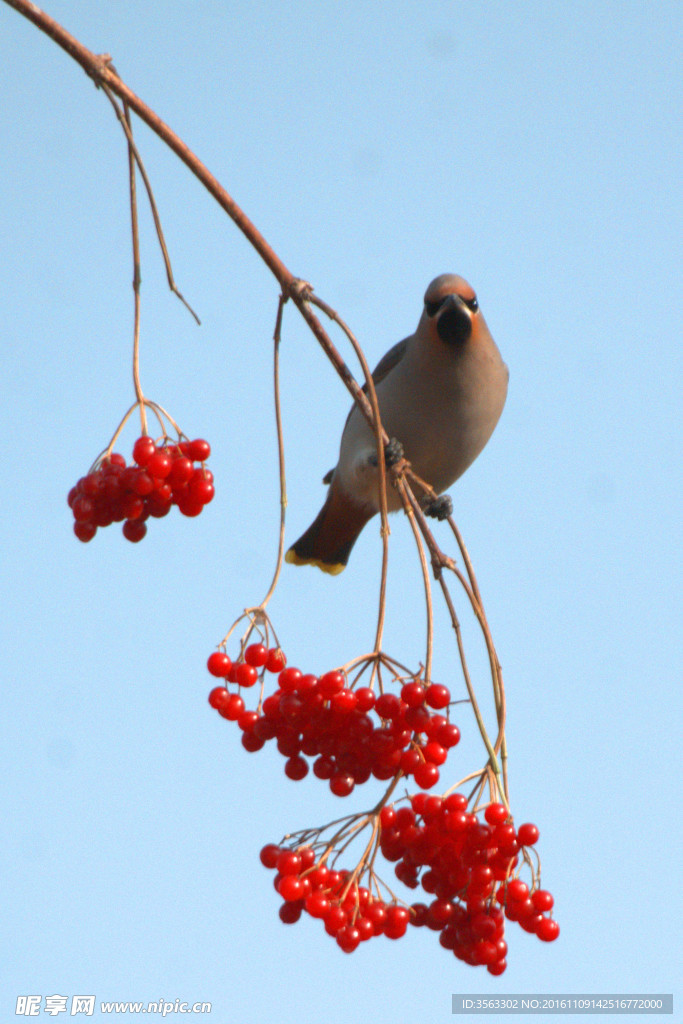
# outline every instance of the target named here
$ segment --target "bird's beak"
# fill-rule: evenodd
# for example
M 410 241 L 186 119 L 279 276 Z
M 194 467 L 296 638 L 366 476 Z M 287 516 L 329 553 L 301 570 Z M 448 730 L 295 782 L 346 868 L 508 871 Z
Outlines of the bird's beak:
M 469 339 L 472 329 L 472 320 L 468 309 L 458 295 L 452 294 L 444 301 L 437 320 L 437 332 L 442 341 L 450 345 L 462 344 Z

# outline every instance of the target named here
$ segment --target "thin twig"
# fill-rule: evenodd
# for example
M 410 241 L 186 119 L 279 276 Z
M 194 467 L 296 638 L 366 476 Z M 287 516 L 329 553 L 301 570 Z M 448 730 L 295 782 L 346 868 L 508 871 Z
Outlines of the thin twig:
M 286 512 L 287 504 L 285 458 L 280 396 L 279 355 L 283 310 L 286 297 L 280 294 L 273 339 L 274 343 L 273 356 L 273 374 L 274 400 L 278 454 L 279 481 L 280 495 L 280 518 L 278 548 L 276 566 L 271 584 L 267 593 L 261 603 L 261 607 L 265 608 L 275 590 L 283 562 Z
M 151 184 L 139 151 L 134 140 L 128 104 L 124 102 L 124 113 L 122 113 L 111 91 L 105 84 L 101 86 L 110 101 L 122 126 L 127 139 L 129 152 L 134 158 L 140 172 L 148 197 L 156 232 L 163 258 L 169 287 L 194 318 L 197 324 L 201 324 L 199 317 L 186 300 L 176 285 L 161 222 Z
M 387 494 L 386 490 L 387 478 L 384 450 L 385 444 L 374 380 L 363 351 L 353 333 L 335 310 L 311 292 L 308 299 L 319 308 L 332 320 L 338 324 L 350 342 L 361 365 L 373 416 L 373 426 L 375 437 L 379 478 L 378 485 L 381 527 L 380 532 L 382 540 L 382 560 L 379 601 L 375 645 L 375 650 L 380 651 L 386 608 L 386 594 L 388 563 L 388 539 L 390 532 L 388 520 Z

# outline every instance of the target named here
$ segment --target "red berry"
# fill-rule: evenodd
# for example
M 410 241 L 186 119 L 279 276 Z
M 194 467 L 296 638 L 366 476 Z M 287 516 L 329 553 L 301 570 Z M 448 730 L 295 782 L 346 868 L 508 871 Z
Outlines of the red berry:
M 314 865 L 316 861 L 316 855 L 315 850 L 311 847 L 299 847 L 297 852 L 301 858 L 302 871 L 306 871 Z
M 508 821 L 503 823 L 495 825 L 491 838 L 491 845 L 499 848 L 506 849 L 516 841 L 516 831 L 514 825 Z
M 221 707 L 224 706 L 230 695 L 229 691 L 224 687 L 215 687 L 209 694 L 208 701 L 211 707 L 217 710 Z
M 499 957 L 495 943 L 489 940 L 481 939 L 474 944 L 473 953 L 477 964 L 490 965 L 498 961 Z
M 90 498 L 97 498 L 101 492 L 103 484 L 103 477 L 101 473 L 96 472 L 87 475 L 81 482 L 79 490 L 85 495 Z
M 256 711 L 245 711 L 237 720 L 239 728 L 246 733 L 252 732 L 260 717 L 259 713 Z
M 470 923 L 470 927 L 473 935 L 478 939 L 493 939 L 496 933 L 496 922 L 491 914 L 482 913 L 473 916 Z
M 147 532 L 147 525 L 139 520 L 126 520 L 123 525 L 122 530 L 124 537 L 128 540 L 134 543 L 141 541 Z
M 396 811 L 393 805 L 385 805 L 380 812 L 380 822 L 383 828 L 390 828 L 395 824 L 396 818 Z
M 301 671 L 297 668 L 293 667 L 289 667 L 282 670 L 278 677 L 278 685 L 283 692 L 292 693 L 296 691 L 298 683 L 302 676 Z
M 242 745 L 247 752 L 256 752 L 262 749 L 265 743 L 266 742 L 252 732 L 244 732 L 241 738 Z
M 345 677 L 341 672 L 335 671 L 324 674 L 319 681 L 319 689 L 321 694 L 327 699 L 331 697 L 336 693 L 343 689 L 345 685 Z
M 93 539 L 97 530 L 97 526 L 91 522 L 75 522 L 73 529 L 74 533 L 79 540 L 86 543 Z
M 412 708 L 420 707 L 424 703 L 425 695 L 425 690 L 422 684 L 417 679 L 403 685 L 401 691 L 401 698 L 405 704 Z
M 444 798 L 444 805 L 447 811 L 462 812 L 466 811 L 468 804 L 467 798 L 463 794 L 455 792 Z
M 297 875 L 301 869 L 301 857 L 296 851 L 285 849 L 279 853 L 276 863 L 277 870 L 280 875 Z
M 442 927 L 450 920 L 453 914 L 453 905 L 449 900 L 441 899 L 436 899 L 429 905 L 429 918 L 432 923 Z
M 155 442 L 151 437 L 143 436 L 136 440 L 133 447 L 133 458 L 137 465 L 142 467 L 146 466 L 149 460 L 156 450 Z
M 215 494 L 214 485 L 207 479 L 203 475 L 203 470 L 196 470 L 188 486 L 189 495 L 192 500 L 203 505 L 210 503 Z
M 403 936 L 406 932 L 408 923 L 410 919 L 410 914 L 407 908 L 393 904 L 386 907 L 386 917 L 384 927 L 384 934 L 391 939 L 397 939 Z
M 410 908 L 411 913 L 410 924 L 416 927 L 422 927 L 427 923 L 428 917 L 428 907 L 423 903 L 413 903 Z
M 413 774 L 416 784 L 423 789 L 428 789 L 434 786 L 439 780 L 439 771 L 436 765 L 425 761 L 416 768 Z
M 376 698 L 375 709 L 377 713 L 381 718 L 391 720 L 395 719 L 401 714 L 402 706 L 399 697 L 392 693 L 383 693 Z
M 505 959 L 501 959 L 487 966 L 487 970 L 491 975 L 498 976 L 504 973 L 507 967 L 507 963 Z
M 450 691 L 445 685 L 437 684 L 431 684 L 427 689 L 425 697 L 426 704 L 435 709 L 440 709 L 446 707 L 450 702 Z
M 470 876 L 470 889 L 475 890 L 482 890 L 487 889 L 493 884 L 493 870 L 486 864 L 476 864 L 472 869 Z
M 258 679 L 258 670 L 251 665 L 244 663 L 239 663 L 235 669 L 235 681 L 239 686 L 248 687 L 254 686 Z
M 151 475 L 158 480 L 163 480 L 169 476 L 172 466 L 172 460 L 169 454 L 163 449 L 158 449 L 151 455 L 146 464 L 146 468 Z
M 301 879 L 295 874 L 287 874 L 283 876 L 278 885 L 278 890 L 281 896 L 288 902 L 296 901 L 302 898 L 303 894 L 303 884 Z
M 419 752 L 416 748 L 413 747 L 403 752 L 400 758 L 400 769 L 405 775 L 413 774 L 415 771 L 423 762 Z
M 487 807 L 484 813 L 485 821 L 492 825 L 497 825 L 505 822 L 508 816 L 507 808 L 503 804 L 497 803 L 490 803 Z
M 355 785 L 354 777 L 350 773 L 340 772 L 336 772 L 330 780 L 329 785 L 331 792 L 340 797 L 348 796 L 352 791 Z
M 204 507 L 202 503 L 193 499 L 188 496 L 187 500 L 184 498 L 178 501 L 178 508 L 182 515 L 186 517 L 195 517 L 201 514 Z
M 521 879 L 515 878 L 509 881 L 507 885 L 507 898 L 511 900 L 520 902 L 528 898 L 529 893 L 528 886 Z
M 353 711 L 357 704 L 357 698 L 355 692 L 344 687 L 343 689 L 334 694 L 330 700 L 330 706 L 334 711 L 343 714 Z
M 356 697 L 358 710 L 364 713 L 369 712 L 375 705 L 375 696 L 373 690 L 368 687 L 361 687 L 354 690 Z
M 539 889 L 532 893 L 531 898 L 534 907 L 537 912 L 545 912 L 550 910 L 554 904 L 554 899 L 552 895 L 549 891 Z
M 174 457 L 169 476 L 169 481 L 174 489 L 182 487 L 190 481 L 193 477 L 194 469 L 192 462 L 189 458 L 182 456 L 175 458 Z
M 206 440 L 200 439 L 196 439 L 191 441 L 190 440 L 186 453 L 190 459 L 196 462 L 203 462 L 209 458 L 211 451 L 210 445 Z
M 302 900 L 284 903 L 279 907 L 278 915 L 282 923 L 287 924 L 294 924 L 300 919 L 303 909 Z
M 160 496 L 154 492 L 147 498 L 146 507 L 148 514 L 156 518 L 160 518 L 165 516 L 170 512 L 171 506 L 170 501 L 166 501 Z
M 268 652 L 264 645 L 259 643 L 255 643 L 248 646 L 244 653 L 244 659 L 248 665 L 258 668 L 262 667 L 266 664 L 268 657 Z
M 317 693 L 318 679 L 314 674 L 306 674 L 299 677 L 295 685 L 296 692 L 301 696 L 308 700 L 313 700 Z
M 243 699 L 237 694 L 230 694 L 218 709 L 220 715 L 230 721 L 238 721 L 244 712 L 245 706 Z M 260 740 L 263 739 L 252 734 L 250 740 L 256 738 Z M 260 749 L 260 746 L 253 749 Z
M 140 497 L 133 493 L 129 493 L 124 498 L 122 504 L 122 511 L 126 519 L 132 520 L 139 519 L 143 521 L 148 517 L 144 513 L 144 502 Z
M 537 936 L 543 941 L 550 942 L 555 940 L 559 935 L 560 930 L 559 925 L 555 920 L 541 916 L 541 920 L 537 923 L 536 932 Z
M 286 658 L 281 648 L 271 648 L 268 652 L 268 656 L 266 664 L 266 669 L 272 673 L 279 673 L 286 666 Z
M 336 934 L 336 942 L 345 953 L 350 953 L 354 951 L 360 943 L 361 939 L 361 935 L 359 930 L 355 925 L 347 924 L 340 929 Z
M 329 758 L 320 755 L 313 764 L 313 772 L 316 777 L 322 780 L 330 780 L 335 772 L 335 762 Z
M 284 770 L 287 777 L 295 781 L 301 780 L 308 774 L 309 768 L 308 764 L 304 758 L 300 756 L 292 756 L 286 761 Z
M 72 506 L 72 511 L 76 522 L 86 522 L 90 521 L 95 510 L 94 502 L 83 494 L 79 494 L 75 499 Z
M 433 738 L 443 746 L 449 749 L 457 745 L 460 740 L 460 731 L 455 724 L 449 722 L 440 727 Z
M 207 660 L 207 667 L 209 672 L 216 677 L 226 677 L 230 671 L 232 664 L 231 660 L 225 652 L 219 650 L 212 653 Z
M 305 898 L 305 908 L 309 915 L 315 918 L 324 918 L 330 908 L 330 900 L 321 892 L 315 891 Z
M 263 866 L 272 869 L 276 867 L 277 859 L 281 851 L 279 847 L 274 844 L 267 844 L 260 850 L 260 859 Z
M 539 830 L 535 824 L 530 823 L 526 823 L 519 826 L 517 830 L 517 840 L 520 846 L 529 846 L 535 844 L 539 837 Z
M 447 758 L 447 750 L 434 740 L 429 740 L 423 748 L 423 755 L 426 761 L 438 766 L 443 764 Z

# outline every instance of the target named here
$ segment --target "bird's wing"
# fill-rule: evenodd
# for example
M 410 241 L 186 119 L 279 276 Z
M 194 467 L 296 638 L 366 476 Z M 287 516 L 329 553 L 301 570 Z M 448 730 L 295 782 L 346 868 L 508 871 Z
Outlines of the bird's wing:
M 377 386 L 400 361 L 404 356 L 409 338 L 405 338 L 394 345 L 381 359 L 372 373 L 373 382 Z M 362 390 L 367 394 L 367 385 L 364 384 Z
M 373 381 L 376 387 L 400 361 L 403 357 L 406 349 L 409 338 L 405 338 L 397 343 L 389 349 L 381 359 L 372 373 Z M 327 472 L 323 480 L 323 484 L 330 484 L 334 471 L 334 467 Z M 346 426 L 355 406 L 353 404 L 344 425 Z M 367 382 L 362 387 L 362 391 L 367 395 Z

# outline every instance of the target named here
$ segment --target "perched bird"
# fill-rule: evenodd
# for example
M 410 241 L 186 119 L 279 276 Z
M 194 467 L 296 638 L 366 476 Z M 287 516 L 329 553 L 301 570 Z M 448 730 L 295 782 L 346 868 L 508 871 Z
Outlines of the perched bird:
M 440 494 L 462 475 L 483 449 L 499 420 L 506 398 L 509 373 L 479 308 L 475 292 L 462 277 L 445 273 L 431 282 L 425 294 L 423 311 L 415 333 L 392 347 L 379 362 L 373 374 L 382 424 L 395 449 L 402 451 L 415 473 Z M 364 525 L 379 511 L 377 449 L 374 434 L 357 405 L 353 405 L 342 435 L 338 464 L 323 480 L 330 485 L 325 502 L 314 522 L 287 552 L 285 561 L 297 565 L 312 564 L 333 575 L 341 572 Z M 386 490 L 389 511 L 401 508 L 400 498 L 394 487 Z

